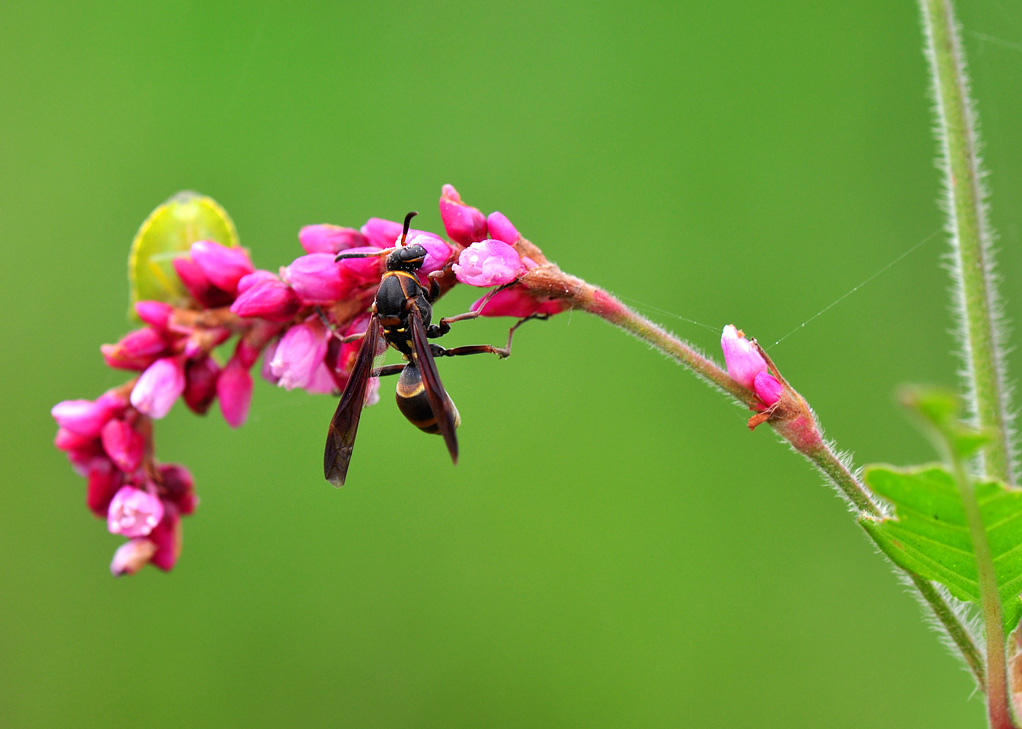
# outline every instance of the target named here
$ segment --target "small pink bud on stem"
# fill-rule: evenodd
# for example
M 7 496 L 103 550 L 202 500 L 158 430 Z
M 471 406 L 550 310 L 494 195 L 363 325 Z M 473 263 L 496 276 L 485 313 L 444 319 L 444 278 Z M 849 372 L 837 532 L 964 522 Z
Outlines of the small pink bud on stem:
M 186 370 L 186 385 L 183 393 L 183 397 L 187 407 L 197 414 L 202 415 L 206 413 L 216 396 L 216 384 L 221 372 L 220 366 L 212 356 L 207 355 L 187 363 Z
M 60 402 L 51 409 L 51 414 L 60 427 L 85 438 L 95 438 L 99 436 L 103 428 L 117 409 L 101 399 L 96 401 L 82 400 L 71 400 Z
M 513 246 L 521 239 L 521 235 L 507 217 L 499 212 L 493 212 L 487 218 L 487 230 L 490 237 Z
M 270 370 L 278 385 L 286 389 L 303 388 L 309 385 L 315 372 L 322 364 L 327 352 L 329 332 L 317 317 L 302 324 L 292 326 L 282 337 L 275 349 L 270 364 Z
M 426 257 L 419 271 L 420 275 L 427 275 L 442 268 L 450 258 L 453 252 L 450 246 L 438 236 L 426 232 L 417 231 L 410 232 L 405 245 L 420 245 L 428 251 Z
M 244 423 L 248 415 L 253 389 L 253 382 L 247 367 L 235 356 L 230 361 L 224 369 L 217 381 L 216 389 L 222 413 L 227 423 L 233 428 L 238 428 Z
M 354 291 L 355 283 L 351 276 L 347 275 L 345 267 L 334 262 L 334 255 L 327 253 L 315 253 L 299 257 L 282 271 L 283 278 L 291 287 L 303 303 L 311 305 L 327 304 L 347 298 Z
M 129 333 L 115 344 L 105 344 L 101 346 L 101 352 L 108 366 L 113 368 L 139 371 L 143 370 L 168 351 L 168 341 L 161 332 L 152 327 L 145 327 Z
M 371 218 L 361 227 L 360 231 L 369 241 L 369 245 L 378 248 L 388 248 L 394 245 L 401 235 L 403 230 L 403 224 L 399 222 L 378 218 Z
M 299 241 L 306 253 L 326 253 L 335 254 L 348 249 L 372 245 L 370 239 L 359 230 L 326 224 L 304 226 L 299 233 Z
M 131 404 L 141 412 L 155 419 L 160 419 L 167 414 L 179 396 L 184 392 L 186 383 L 183 362 L 177 357 L 158 359 L 142 373 L 131 392 Z
M 484 240 L 487 236 L 487 219 L 479 210 L 463 203 L 456 189 L 450 185 L 444 185 L 439 203 L 441 218 L 445 229 L 450 239 L 462 245 L 469 245 L 475 242 Z
M 101 439 L 103 447 L 108 456 L 121 471 L 128 473 L 135 471 L 141 463 L 145 452 L 145 438 L 127 420 L 113 419 L 106 423 L 101 434 Z
M 111 573 L 115 576 L 119 576 L 135 574 L 150 562 L 156 551 L 156 546 L 152 541 L 142 538 L 137 538 L 124 543 L 116 550 L 110 566 Z
M 234 297 L 233 293 L 219 288 L 209 280 L 200 266 L 190 256 L 181 256 L 173 259 L 173 266 L 179 278 L 194 300 L 206 308 L 212 308 L 229 305 Z
M 230 294 L 236 294 L 239 280 L 255 270 L 245 250 L 239 247 L 228 247 L 212 241 L 199 241 L 192 244 L 190 250 L 191 258 L 209 282 L 217 288 Z
M 137 315 L 142 321 L 158 330 L 162 331 L 167 329 L 173 309 L 170 305 L 159 301 L 150 301 L 146 300 L 136 302 L 134 307 Z
M 269 272 L 258 271 L 243 278 L 239 285 L 240 294 L 230 308 L 231 312 L 246 318 L 258 318 L 275 322 L 285 322 L 293 318 L 301 306 L 301 300 L 292 288 Z

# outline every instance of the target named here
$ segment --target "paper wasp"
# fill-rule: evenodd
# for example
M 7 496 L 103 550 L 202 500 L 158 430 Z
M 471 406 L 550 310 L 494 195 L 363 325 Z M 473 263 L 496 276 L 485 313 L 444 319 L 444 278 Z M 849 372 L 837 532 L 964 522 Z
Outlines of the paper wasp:
M 520 320 L 510 329 L 506 346 L 472 345 L 447 349 L 427 341 L 450 332 L 450 323 L 477 317 L 479 312 L 469 312 L 440 320 L 438 324 L 432 324 L 432 304 L 440 294 L 439 284 L 432 278 L 428 289 L 421 284 L 415 272 L 423 265 L 427 252 L 420 244 L 405 245 L 411 219 L 418 213 L 412 212 L 405 217 L 402 234 L 395 247 L 375 253 L 339 253 L 335 260 L 386 255 L 386 269 L 376 294 L 365 333 L 341 340 L 354 341 L 361 337 L 362 343 L 329 428 L 324 455 L 324 477 L 335 486 L 343 486 L 350 461 L 361 413 L 372 376 L 400 375 L 396 390 L 398 407 L 408 420 L 423 431 L 442 435 L 455 465 L 459 456 L 455 430 L 461 421 L 457 410 L 442 384 L 433 358 L 492 353 L 503 359 L 510 355 L 512 338 L 516 328 L 529 319 L 547 317 L 535 315 Z M 385 342 L 403 355 L 405 362 L 373 369 L 381 335 Z

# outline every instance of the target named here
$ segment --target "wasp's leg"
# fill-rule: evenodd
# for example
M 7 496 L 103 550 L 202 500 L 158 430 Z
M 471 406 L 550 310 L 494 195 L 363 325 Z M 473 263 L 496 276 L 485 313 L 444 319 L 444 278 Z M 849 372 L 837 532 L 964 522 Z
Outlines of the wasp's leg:
M 435 357 L 461 356 L 486 353 L 496 354 L 501 359 L 510 357 L 513 336 L 516 329 L 527 321 L 534 319 L 543 320 L 549 318 L 549 314 L 534 314 L 519 320 L 510 329 L 506 346 L 502 348 L 491 345 L 470 345 L 446 349 L 437 345 L 430 344 L 431 349 Z
M 461 314 L 450 317 L 444 317 L 440 319 L 439 324 L 431 326 L 427 328 L 427 336 L 430 338 L 436 338 L 444 335 L 450 331 L 450 324 L 461 321 L 474 319 L 479 317 L 485 305 L 493 295 L 508 288 L 515 284 L 513 282 L 496 288 L 487 293 L 480 301 L 479 307 L 474 311 L 465 312 Z M 525 319 L 534 318 L 539 315 L 534 315 Z M 433 290 L 431 285 L 431 294 Z M 542 318 L 546 318 L 545 314 Z
M 338 339 L 340 343 L 349 343 L 362 340 L 365 336 L 365 332 L 363 332 L 347 336 L 341 336 L 335 332 L 332 332 L 334 336 Z
M 402 363 L 398 363 L 389 365 L 385 365 L 373 371 L 372 376 L 379 377 L 387 376 L 401 373 L 408 363 L 403 361 Z
M 426 294 L 427 301 L 432 305 L 439 298 L 441 290 L 439 284 L 435 278 L 429 278 L 430 284 L 429 290 Z

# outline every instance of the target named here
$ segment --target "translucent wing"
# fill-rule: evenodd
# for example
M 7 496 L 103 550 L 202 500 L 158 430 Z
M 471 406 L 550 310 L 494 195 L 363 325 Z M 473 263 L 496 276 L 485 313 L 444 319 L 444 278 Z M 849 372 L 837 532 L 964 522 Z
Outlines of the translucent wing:
M 420 371 L 429 403 L 437 422 L 440 433 L 443 437 L 454 463 L 457 463 L 458 447 L 455 432 L 455 412 L 440 380 L 421 317 L 417 308 L 413 308 L 408 316 L 416 362 Z
M 329 427 L 324 456 L 324 472 L 326 480 L 338 487 L 344 484 L 352 453 L 360 417 L 368 390 L 381 329 L 378 319 L 374 314 L 370 320 L 353 368 Z

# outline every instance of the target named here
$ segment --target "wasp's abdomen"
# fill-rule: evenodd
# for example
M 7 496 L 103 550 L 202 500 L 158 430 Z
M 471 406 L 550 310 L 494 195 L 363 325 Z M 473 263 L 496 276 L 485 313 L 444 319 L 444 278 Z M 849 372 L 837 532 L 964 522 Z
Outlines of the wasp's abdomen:
M 414 425 L 427 433 L 438 434 L 439 430 L 436 417 L 431 408 L 419 370 L 412 362 L 406 365 L 399 378 L 396 391 L 396 398 L 397 404 L 403 415 Z M 454 404 L 448 395 L 448 401 L 454 414 L 455 428 L 460 424 L 460 417 Z

